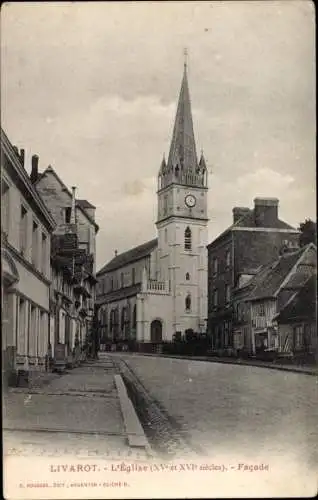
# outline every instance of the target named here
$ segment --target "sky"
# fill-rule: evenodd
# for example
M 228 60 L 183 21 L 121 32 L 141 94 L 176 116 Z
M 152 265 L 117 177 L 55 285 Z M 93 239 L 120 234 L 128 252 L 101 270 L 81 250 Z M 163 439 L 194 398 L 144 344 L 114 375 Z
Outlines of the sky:
M 253 199 L 258 196 L 279 197 L 279 217 L 295 227 L 306 218 L 316 219 L 315 190 L 315 28 L 313 3 L 306 0 L 277 2 L 265 1 L 187 2 L 71 2 L 8 3 L 2 6 L 1 34 L 1 124 L 13 144 L 26 149 L 28 171 L 32 154 L 38 154 L 40 171 L 51 165 L 68 186 L 77 185 L 77 197 L 86 199 L 96 206 L 96 221 L 100 227 L 97 237 L 97 269 L 113 257 L 115 249 L 121 252 L 156 237 L 157 176 L 163 154 L 168 154 L 183 70 L 183 48 L 188 49 L 188 74 L 197 151 L 203 149 L 209 169 L 209 242 L 230 225 L 234 206 L 253 207 Z

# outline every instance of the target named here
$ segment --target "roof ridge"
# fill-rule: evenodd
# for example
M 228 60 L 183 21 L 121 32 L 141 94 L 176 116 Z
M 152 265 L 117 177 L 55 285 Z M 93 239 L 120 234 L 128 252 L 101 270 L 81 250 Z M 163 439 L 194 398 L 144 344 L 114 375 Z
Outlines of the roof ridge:
M 34 182 L 35 187 L 36 185 L 44 176 L 48 171 L 52 173 L 56 178 L 58 181 L 70 196 L 71 197 L 72 197 L 72 193 L 66 185 L 59 176 L 55 170 L 50 164 L 38 177 L 35 183 Z M 99 230 L 99 226 L 85 210 L 85 209 L 78 205 L 78 206 L 81 211 L 89 220 L 94 226 L 97 232 Z
M 152 242 L 158 241 L 158 238 L 155 238 L 150 240 L 146 242 L 145 242 L 142 244 L 137 245 L 131 248 L 130 249 L 117 254 L 112 260 L 121 256 L 128 252 L 133 251 L 139 249 L 139 248 L 151 243 Z
M 136 246 L 118 254 L 109 261 L 103 266 L 101 268 L 95 275 L 100 275 L 109 270 L 109 271 L 117 269 L 131 262 L 138 260 L 144 256 L 151 251 L 154 247 L 158 245 L 158 238 L 154 238 L 142 244 Z M 128 257 L 128 260 L 125 262 L 123 262 L 123 257 Z M 139 250 L 139 255 L 137 254 Z

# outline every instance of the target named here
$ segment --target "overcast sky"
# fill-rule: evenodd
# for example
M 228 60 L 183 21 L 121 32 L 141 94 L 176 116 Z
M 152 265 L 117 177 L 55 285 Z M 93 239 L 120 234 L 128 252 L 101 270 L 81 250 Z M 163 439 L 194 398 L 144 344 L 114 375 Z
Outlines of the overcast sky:
M 279 197 L 280 217 L 294 226 L 307 217 L 315 218 L 315 86 L 314 7 L 310 1 L 284 1 L 278 2 L 214 2 L 66 3 L 6 4 L 2 9 L 2 125 L 12 143 L 27 150 L 27 155 L 39 154 L 41 171 L 51 164 L 68 186 L 77 185 L 77 197 L 87 199 L 97 207 L 96 216 L 100 229 L 97 239 L 97 269 L 111 257 L 116 249 L 121 252 L 156 236 L 156 178 L 163 154 L 168 154 L 183 68 L 183 49 L 187 46 L 189 55 L 189 81 L 197 150 L 203 149 L 212 174 L 209 180 L 209 242 L 231 223 L 233 206 L 252 206 L 255 196 Z

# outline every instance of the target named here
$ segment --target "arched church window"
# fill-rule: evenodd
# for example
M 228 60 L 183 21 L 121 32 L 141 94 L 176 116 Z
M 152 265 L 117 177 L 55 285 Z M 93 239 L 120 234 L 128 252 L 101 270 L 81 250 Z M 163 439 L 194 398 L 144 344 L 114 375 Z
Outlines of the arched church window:
M 192 246 L 192 235 L 191 230 L 188 225 L 185 231 L 185 243 L 184 243 L 186 251 L 187 250 L 191 250 Z
M 114 326 L 114 310 L 112 309 L 110 313 L 110 330 L 112 333 Z
M 125 318 L 125 308 L 123 307 L 121 311 L 121 328 L 122 332 L 124 330 Z
M 177 178 L 179 174 L 179 167 L 178 164 L 175 168 L 175 174 Z
M 164 233 L 164 237 L 165 243 L 167 243 L 168 237 L 168 233 L 167 228 L 165 228 Z
M 190 279 L 190 275 L 187 271 L 186 276 L 186 280 L 189 281 Z
M 190 311 L 191 309 L 191 296 L 189 293 L 186 297 L 185 302 L 185 307 L 186 311 Z

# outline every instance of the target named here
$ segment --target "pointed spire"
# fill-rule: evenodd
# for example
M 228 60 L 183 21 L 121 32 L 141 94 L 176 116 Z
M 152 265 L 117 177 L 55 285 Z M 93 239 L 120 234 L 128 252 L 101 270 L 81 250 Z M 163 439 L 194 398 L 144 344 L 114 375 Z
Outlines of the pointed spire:
M 166 166 L 165 154 L 163 154 L 163 158 L 161 164 L 160 171 L 161 175 L 163 173 L 165 173 L 166 168 L 167 164 Z
M 187 68 L 188 52 L 187 48 L 184 48 L 184 66 L 185 70 Z
M 187 51 L 185 51 L 184 71 L 183 76 L 177 109 L 169 155 L 168 160 L 168 168 L 174 167 L 178 164 L 185 172 L 195 172 L 197 165 L 197 157 L 192 118 L 190 97 L 188 84 L 187 69 Z
M 199 166 L 201 170 L 206 170 L 207 166 L 206 167 L 206 162 L 204 157 L 203 150 L 201 150 L 201 155 L 199 163 Z

